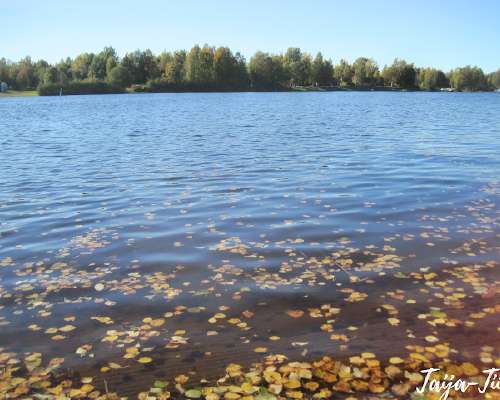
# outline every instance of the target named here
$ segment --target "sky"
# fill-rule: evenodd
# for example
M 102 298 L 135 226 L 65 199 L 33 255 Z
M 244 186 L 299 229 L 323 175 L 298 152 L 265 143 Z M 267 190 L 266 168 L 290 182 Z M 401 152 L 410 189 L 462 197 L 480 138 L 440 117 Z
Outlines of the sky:
M 289 47 L 299 47 L 304 51 L 314 54 L 319 51 L 335 62 L 342 58 L 353 61 L 360 56 L 372 57 L 382 66 L 390 63 L 398 56 L 421 67 L 432 66 L 447 71 L 452 68 L 467 65 L 477 65 L 490 72 L 500 68 L 500 0 L 422 0 L 416 1 L 398 0 L 301 0 L 254 0 L 250 1 L 228 0 L 116 0 L 87 0 L 83 1 L 53 0 L 30 0 L 16 1 L 0 0 L 0 56 L 14 61 L 28 55 L 37 60 L 42 58 L 50 62 L 56 62 L 67 56 L 73 57 L 82 52 L 98 52 L 105 46 L 113 46 L 121 56 L 130 51 L 149 48 L 156 53 L 166 50 L 188 49 L 195 44 L 221 46 L 228 46 L 234 51 L 239 51 L 249 59 L 256 50 L 278 53 L 283 52 Z

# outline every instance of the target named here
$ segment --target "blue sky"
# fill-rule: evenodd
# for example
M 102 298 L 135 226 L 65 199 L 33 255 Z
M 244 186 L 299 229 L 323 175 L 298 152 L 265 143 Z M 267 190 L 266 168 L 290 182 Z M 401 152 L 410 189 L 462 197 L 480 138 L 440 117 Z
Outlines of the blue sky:
M 194 44 L 226 45 L 248 57 L 257 50 L 280 52 L 291 46 L 301 47 L 305 51 L 315 53 L 320 50 L 336 63 L 341 57 L 352 61 L 359 56 L 372 57 L 382 66 L 399 56 L 420 66 L 435 66 L 444 70 L 468 64 L 477 65 L 490 72 L 500 67 L 500 0 L 421 0 L 417 1 L 395 0 L 318 0 L 302 1 L 255 0 L 251 1 L 225 0 L 202 1 L 192 0 L 122 0 L 118 1 L 102 0 L 69 1 L 57 0 L 34 0 L 14 1 L 0 0 L 0 57 L 16 60 L 28 54 L 35 59 L 43 58 L 51 62 L 86 51 L 96 52 L 108 45 L 115 47 L 120 55 L 138 48 L 149 48 L 155 52 L 190 47 Z

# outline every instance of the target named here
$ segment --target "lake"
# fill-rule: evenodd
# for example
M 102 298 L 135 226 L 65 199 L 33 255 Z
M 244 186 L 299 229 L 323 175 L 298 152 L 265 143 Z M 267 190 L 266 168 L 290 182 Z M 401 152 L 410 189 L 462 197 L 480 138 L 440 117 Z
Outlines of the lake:
M 309 93 L 258 93 L 154 94 L 18 98 L 0 99 L 0 366 L 27 364 L 17 374 L 26 378 L 50 362 L 76 379 L 93 376 L 93 385 L 131 396 L 148 389 L 155 380 L 170 381 L 182 374 L 190 379 L 187 385 L 224 376 L 224 369 L 232 362 L 247 368 L 256 361 L 278 362 L 281 354 L 291 361 L 313 361 L 325 356 L 346 360 L 361 353 L 373 353 L 379 361 L 419 353 L 427 359 L 492 367 L 500 349 L 499 269 L 500 253 L 500 95 L 496 93 L 313 92 Z

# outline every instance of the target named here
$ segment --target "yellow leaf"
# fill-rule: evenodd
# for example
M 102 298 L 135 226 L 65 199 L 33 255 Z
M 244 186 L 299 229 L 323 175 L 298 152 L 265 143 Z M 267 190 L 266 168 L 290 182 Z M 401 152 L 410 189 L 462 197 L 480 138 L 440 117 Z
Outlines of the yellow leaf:
M 313 392 L 316 391 L 319 386 L 319 383 L 315 382 L 308 382 L 303 386 L 308 390 Z
M 76 327 L 71 325 L 67 325 L 65 326 L 64 326 L 60 328 L 59 327 L 59 331 L 65 332 L 69 332 L 75 329 L 76 329 Z
M 248 382 L 244 382 L 241 386 L 241 390 L 246 393 L 249 394 L 253 393 L 258 390 L 258 388 L 254 386 L 250 383 Z
M 301 384 L 299 380 L 295 379 L 291 380 L 289 380 L 289 381 L 285 383 L 285 387 L 289 389 L 296 389 L 301 387 Z
M 385 387 L 383 385 L 377 384 L 370 382 L 369 387 L 370 392 L 375 393 L 382 393 L 385 391 Z
M 365 362 L 365 360 L 361 357 L 357 356 L 353 356 L 352 358 L 351 356 L 349 360 L 351 364 L 360 365 L 364 364 Z
M 399 384 L 393 385 L 391 389 L 394 394 L 399 397 L 403 397 L 406 396 L 411 387 L 410 384 L 406 383 L 402 384 Z
M 281 383 L 282 379 L 281 375 L 278 372 L 270 370 L 265 370 L 263 374 L 265 380 L 269 383 Z
M 404 376 L 405 374 L 405 378 L 406 378 L 413 384 L 418 384 L 423 380 L 423 376 L 421 374 L 414 372 L 415 373 L 411 373 L 407 371 L 405 371 Z
M 470 376 L 474 376 L 478 374 L 479 372 L 478 368 L 476 368 L 473 364 L 466 362 L 461 365 L 461 367 L 465 375 Z
M 332 391 L 328 389 L 324 388 L 318 392 L 313 395 L 313 398 L 318 399 L 324 399 L 328 398 L 332 396 Z
M 300 391 L 287 391 L 286 394 L 288 398 L 295 399 L 302 399 L 303 397 L 303 393 Z
M 80 389 L 82 392 L 87 393 L 91 392 L 94 388 L 95 387 L 89 384 L 84 384 Z
M 189 379 L 189 377 L 183 374 L 176 376 L 175 378 L 175 382 L 182 385 L 182 384 L 186 383 Z
M 401 372 L 401 370 L 397 367 L 393 365 L 391 365 L 387 367 L 386 366 L 385 371 L 388 376 L 392 378 L 400 374 Z
M 426 336 L 425 339 L 427 342 L 432 343 L 438 342 L 439 339 L 434 336 L 430 335 L 428 336 Z
M 258 347 L 254 349 L 255 352 L 260 353 L 264 353 L 268 351 L 269 350 L 265 347 Z
M 165 320 L 163 319 L 156 319 L 151 321 L 151 325 L 155 327 L 159 327 L 163 325 L 165 322 Z

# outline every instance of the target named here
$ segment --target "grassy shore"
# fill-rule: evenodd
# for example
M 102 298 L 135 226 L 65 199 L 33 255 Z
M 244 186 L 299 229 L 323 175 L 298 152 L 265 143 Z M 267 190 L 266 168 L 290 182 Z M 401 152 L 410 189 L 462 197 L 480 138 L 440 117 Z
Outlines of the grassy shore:
M 38 92 L 35 90 L 30 91 L 26 91 L 9 90 L 9 91 L 0 93 L 0 98 L 5 97 L 27 97 L 38 96 Z
M 297 86 L 292 88 L 270 89 L 257 89 L 235 90 L 208 90 L 205 92 L 236 92 L 240 91 L 251 92 L 284 91 L 295 92 L 314 92 L 337 91 L 422 91 L 417 88 L 411 89 L 406 89 L 386 87 L 379 86 L 375 87 L 341 87 L 337 86 L 325 87 L 303 86 Z M 123 93 L 162 93 L 203 92 L 199 90 L 191 90 L 183 89 L 178 90 L 172 89 L 170 90 L 162 88 L 158 90 L 152 90 L 142 85 L 135 85 L 135 86 L 123 89 Z M 5 97 L 27 97 L 38 96 L 41 94 L 36 90 L 19 91 L 17 90 L 10 90 L 0 94 L 0 98 Z M 80 93 L 71 93 L 67 91 L 62 94 L 66 95 L 71 94 L 104 94 L 100 92 L 92 93 L 92 90 Z M 49 95 L 59 95 L 59 90 L 54 90 Z M 118 93 L 118 91 L 109 91 L 109 93 Z M 47 95 L 45 92 L 40 95 Z

